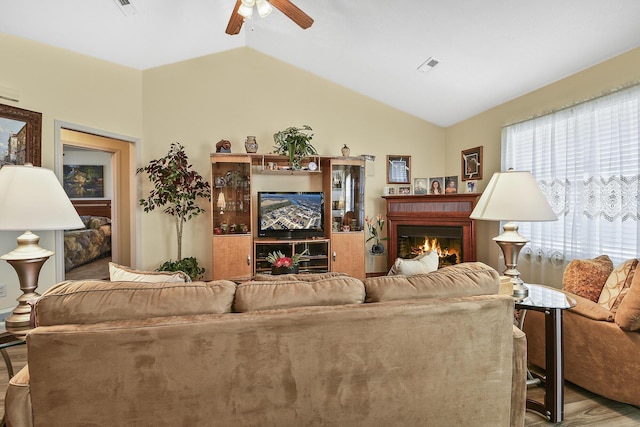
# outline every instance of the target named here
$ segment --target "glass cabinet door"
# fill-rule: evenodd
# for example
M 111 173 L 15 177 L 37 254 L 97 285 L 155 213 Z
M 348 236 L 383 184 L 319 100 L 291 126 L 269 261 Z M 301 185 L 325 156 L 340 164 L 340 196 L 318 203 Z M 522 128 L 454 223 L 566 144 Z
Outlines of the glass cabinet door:
M 240 157 L 236 158 L 226 155 L 222 157 L 212 156 L 212 205 L 213 235 L 251 234 L 251 164 L 250 159 Z
M 332 232 L 362 231 L 364 223 L 364 166 L 361 164 L 333 164 L 331 174 L 331 216 Z

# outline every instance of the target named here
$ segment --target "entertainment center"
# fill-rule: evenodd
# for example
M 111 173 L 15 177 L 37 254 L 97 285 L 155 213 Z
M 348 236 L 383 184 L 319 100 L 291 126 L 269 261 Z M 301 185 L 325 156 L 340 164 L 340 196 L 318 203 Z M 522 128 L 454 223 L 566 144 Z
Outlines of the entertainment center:
M 211 226 L 213 279 L 247 280 L 258 274 L 269 274 L 272 268 L 265 258 L 270 252 L 279 251 L 288 256 L 307 251 L 300 261 L 300 272 L 341 272 L 364 279 L 365 275 L 364 196 L 364 159 L 356 157 L 313 156 L 302 160 L 300 169 L 291 169 L 288 157 L 268 154 L 248 154 L 214 153 L 210 155 L 212 196 L 211 202 L 212 222 Z M 314 178 L 318 184 L 303 191 L 291 191 L 292 185 L 281 179 L 273 179 L 273 175 L 283 176 L 287 179 L 304 175 Z

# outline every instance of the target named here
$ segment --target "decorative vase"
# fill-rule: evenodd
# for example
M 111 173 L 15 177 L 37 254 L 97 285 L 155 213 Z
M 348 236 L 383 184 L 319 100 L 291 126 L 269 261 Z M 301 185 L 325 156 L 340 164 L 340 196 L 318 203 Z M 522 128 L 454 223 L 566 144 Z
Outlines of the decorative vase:
M 383 254 L 385 249 L 383 245 L 378 243 L 371 246 L 371 253 L 376 255 Z
M 247 136 L 245 142 L 245 148 L 247 153 L 256 153 L 258 149 L 258 144 L 255 136 Z
M 345 143 L 341 150 L 343 158 L 344 157 L 349 157 L 350 155 L 350 149 Z
M 298 274 L 299 272 L 299 265 L 295 265 L 291 267 L 278 267 L 272 266 L 271 269 L 271 273 L 272 275 L 293 274 Z

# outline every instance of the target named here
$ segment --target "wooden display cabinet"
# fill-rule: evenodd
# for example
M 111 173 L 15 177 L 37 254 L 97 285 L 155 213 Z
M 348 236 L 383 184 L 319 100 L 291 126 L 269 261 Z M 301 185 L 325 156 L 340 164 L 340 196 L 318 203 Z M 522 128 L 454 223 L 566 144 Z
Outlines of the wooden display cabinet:
M 251 157 L 244 155 L 222 154 L 211 154 L 211 181 L 212 193 L 211 197 L 212 225 L 212 262 L 213 280 L 224 279 L 236 279 L 241 280 L 251 278 L 253 265 L 252 258 L 253 247 L 252 242 L 251 170 Z
M 307 250 L 308 252 L 300 258 L 299 267 L 299 273 L 320 273 L 329 271 L 329 239 L 280 240 L 270 239 L 256 239 L 254 243 L 255 249 L 255 273 L 267 274 L 271 272 L 271 265 L 266 259 L 267 255 L 278 250 L 286 256 L 291 257 L 295 254 L 299 254 Z
M 325 223 L 326 235 L 331 239 L 331 271 L 346 273 L 351 276 L 365 280 L 365 244 L 364 221 L 364 181 L 365 177 L 364 160 L 357 158 L 328 158 L 323 161 L 323 185 L 325 196 Z

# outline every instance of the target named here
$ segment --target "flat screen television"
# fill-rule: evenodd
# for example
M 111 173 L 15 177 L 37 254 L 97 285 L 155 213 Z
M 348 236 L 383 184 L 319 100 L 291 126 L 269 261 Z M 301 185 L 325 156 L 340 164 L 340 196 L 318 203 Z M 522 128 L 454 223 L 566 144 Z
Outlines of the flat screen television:
M 257 228 L 259 237 L 270 237 L 280 239 L 298 239 L 324 236 L 324 194 L 320 192 L 297 192 L 272 191 L 268 192 L 258 192 L 258 224 Z

